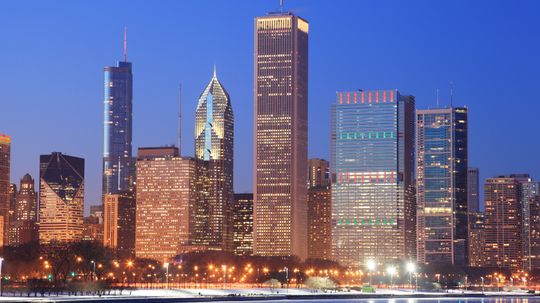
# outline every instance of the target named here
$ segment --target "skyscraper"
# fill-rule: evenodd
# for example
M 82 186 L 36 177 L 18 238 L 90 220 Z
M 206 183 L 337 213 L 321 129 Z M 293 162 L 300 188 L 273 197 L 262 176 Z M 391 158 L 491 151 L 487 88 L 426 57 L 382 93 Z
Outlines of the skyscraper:
M 517 269 L 521 268 L 523 255 L 522 236 L 523 227 L 522 220 L 522 209 L 520 196 L 521 194 L 519 182 L 515 178 L 503 176 L 486 179 L 484 187 L 485 221 L 484 225 L 485 247 L 485 261 L 484 266 L 488 267 L 511 268 Z
M 196 240 L 201 244 L 229 251 L 233 251 L 233 219 L 232 210 L 234 203 L 233 178 L 233 170 L 234 118 L 230 98 L 227 92 L 217 78 L 215 67 L 212 79 L 200 96 L 195 115 L 195 156 L 197 160 L 198 173 L 203 174 L 202 189 L 203 194 L 199 195 L 197 205 L 206 216 L 200 216 L 205 221 L 200 223 L 206 227 L 206 231 L 200 235 L 204 238 Z
M 2 239 L 0 239 L 0 247 L 7 244 L 7 228 L 6 228 L 8 221 L 8 213 L 10 201 L 9 195 L 10 179 L 10 165 L 11 143 L 11 137 L 6 135 L 0 134 L 0 215 L 0 219 L 3 223 L 0 227 L 0 235 Z
M 539 202 L 540 188 L 540 183 L 532 180 L 529 174 L 511 174 L 510 177 L 516 179 L 519 183 L 521 212 L 522 229 L 521 238 L 522 236 L 523 256 L 523 270 L 531 271 L 533 268 L 540 268 L 540 236 L 539 232 L 540 224 Z
M 307 179 L 308 69 L 308 21 L 290 13 L 275 13 L 255 18 L 255 80 L 254 97 L 255 101 L 254 164 L 254 254 L 268 256 L 296 255 L 304 259 L 307 255 L 307 190 L 306 185 Z
M 234 251 L 236 255 L 240 255 L 249 256 L 253 254 L 253 194 L 247 193 L 240 194 L 235 194 L 234 211 Z
M 104 196 L 104 220 L 103 224 L 104 232 L 104 246 L 115 250 L 118 255 L 123 256 L 134 256 L 135 252 L 135 239 L 136 211 L 135 198 L 132 193 L 126 193 L 122 194 L 113 194 Z
M 20 181 L 20 187 L 15 199 L 15 203 L 13 209 L 13 214 L 10 221 L 9 234 L 9 246 L 17 246 L 37 240 L 37 194 L 35 190 L 35 183 L 33 178 L 29 174 L 25 174 Z
M 66 155 L 58 152 L 54 152 L 49 155 L 40 155 L 40 162 L 39 222 L 39 240 L 41 244 L 64 243 L 82 240 L 83 224 L 84 200 L 84 159 Z
M 469 226 L 468 249 L 468 258 L 469 266 L 474 267 L 483 267 L 485 260 L 485 243 L 484 222 L 485 218 L 483 213 L 479 212 L 471 213 L 469 211 Z
M 124 33 L 124 61 L 119 61 L 116 66 L 106 66 L 104 69 L 104 115 L 103 174 L 103 185 L 102 190 L 103 194 L 114 194 L 128 191 L 133 189 L 134 175 L 134 161 L 132 157 L 132 84 L 133 79 L 132 72 L 132 64 L 126 61 L 126 37 Z
M 323 159 L 316 158 L 308 159 L 308 188 L 323 186 L 324 187 L 330 185 L 329 166 L 329 162 Z
M 334 260 L 348 266 L 363 266 L 367 260 L 372 259 L 379 263 L 391 262 L 397 259 L 414 258 L 416 245 L 415 238 L 415 202 L 413 194 L 414 158 L 414 97 L 402 95 L 396 90 L 338 92 L 336 102 L 332 107 L 331 130 L 332 218 L 332 254 Z
M 190 245 L 192 222 L 191 210 L 195 202 L 195 162 L 193 158 L 180 158 L 177 147 L 158 147 L 154 148 L 139 148 L 137 161 L 136 200 L 136 224 L 135 251 L 136 257 L 154 259 L 162 262 L 174 257 L 183 251 L 184 247 Z
M 454 264 L 463 266 L 467 264 L 468 215 L 467 208 L 468 198 L 467 194 L 468 158 L 468 113 L 466 108 L 445 108 L 441 109 L 417 110 L 416 141 L 417 169 L 417 188 L 416 192 L 417 202 L 417 258 L 419 262 L 430 264 Z
M 480 184 L 479 179 L 479 168 L 474 168 L 468 167 L 467 186 L 467 209 L 469 213 L 475 213 L 480 211 L 480 207 L 479 184 Z

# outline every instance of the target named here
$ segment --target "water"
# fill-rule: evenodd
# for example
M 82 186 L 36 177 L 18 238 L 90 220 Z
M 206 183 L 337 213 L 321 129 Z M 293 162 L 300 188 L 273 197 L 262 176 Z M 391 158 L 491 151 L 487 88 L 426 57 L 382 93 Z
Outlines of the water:
M 273 303 L 285 303 L 283 302 L 292 303 L 449 303 L 453 302 L 460 303 L 540 303 L 540 297 L 504 297 L 498 298 L 493 297 L 489 298 L 413 298 L 387 299 L 326 299 L 328 298 L 320 299 L 311 299 L 289 300 L 240 301 L 237 302 L 250 302 Z

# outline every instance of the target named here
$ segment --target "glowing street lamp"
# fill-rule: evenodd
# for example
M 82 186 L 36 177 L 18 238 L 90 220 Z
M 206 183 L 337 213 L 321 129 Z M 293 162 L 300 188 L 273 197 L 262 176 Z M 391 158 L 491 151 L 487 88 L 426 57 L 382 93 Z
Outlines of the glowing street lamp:
M 387 272 L 390 276 L 390 288 L 394 287 L 393 286 L 393 277 L 396 273 L 397 272 L 396 267 L 392 266 L 390 266 L 387 268 Z
M 168 290 L 169 286 L 169 263 L 167 262 L 164 263 L 164 267 L 166 270 L 166 287 Z
M 376 268 L 376 264 L 375 260 L 371 259 L 367 261 L 367 268 L 369 272 L 369 283 L 371 287 L 372 281 L 372 276 L 373 272 Z
M 3 294 L 2 283 L 1 285 L 2 281 L 2 266 L 4 259 L 3 257 L 0 257 L 0 296 L 4 295 Z
M 409 274 L 409 284 L 412 289 L 412 274 L 414 273 L 416 278 L 415 289 L 416 292 L 417 288 L 417 282 L 416 265 L 412 262 L 408 262 L 406 266 L 407 271 Z

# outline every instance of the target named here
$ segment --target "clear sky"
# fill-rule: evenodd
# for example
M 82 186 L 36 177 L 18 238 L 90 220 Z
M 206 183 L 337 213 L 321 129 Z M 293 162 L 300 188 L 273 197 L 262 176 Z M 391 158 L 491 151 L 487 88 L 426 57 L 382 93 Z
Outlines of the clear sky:
M 122 59 L 123 27 L 128 26 L 128 61 L 133 62 L 134 82 L 134 155 L 137 147 L 175 144 L 177 140 L 177 107 L 178 83 L 183 82 L 183 155 L 193 155 L 193 117 L 198 97 L 211 78 L 214 62 L 219 78 L 230 94 L 235 116 L 235 191 L 252 192 L 253 145 L 253 18 L 279 8 L 279 0 L 209 1 L 59 1 L 0 1 L 0 132 L 13 136 L 11 181 L 16 182 L 28 171 L 38 180 L 39 154 L 57 151 L 86 158 L 86 206 L 99 203 L 101 188 L 103 102 L 103 67 Z M 540 83 L 540 1 L 461 0 L 457 1 L 386 1 L 339 1 L 285 0 L 285 7 L 310 21 L 309 62 L 309 157 L 330 158 L 329 109 L 337 90 L 372 89 L 398 89 L 403 93 L 416 95 L 417 108 L 436 107 L 436 89 L 440 89 L 440 105 L 449 105 L 449 82 L 455 85 L 454 104 L 468 106 L 470 110 L 470 166 L 480 167 L 482 179 L 493 175 L 527 172 L 540 179 L 539 93 Z

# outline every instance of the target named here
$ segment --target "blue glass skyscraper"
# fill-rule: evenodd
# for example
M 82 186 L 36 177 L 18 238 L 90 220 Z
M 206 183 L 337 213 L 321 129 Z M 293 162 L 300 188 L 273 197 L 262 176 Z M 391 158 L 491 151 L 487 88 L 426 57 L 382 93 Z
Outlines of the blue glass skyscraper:
M 117 66 L 104 68 L 104 123 L 103 168 L 103 186 L 102 190 L 103 194 L 116 194 L 132 190 L 134 177 L 134 162 L 132 158 L 132 64 L 124 60 L 123 62 L 118 62 Z
M 467 236 L 468 220 L 467 216 L 468 140 L 468 113 L 467 108 L 443 108 L 443 109 L 417 110 L 416 144 L 417 158 L 417 230 L 418 240 L 417 253 L 419 262 L 430 264 L 454 264 L 463 266 L 467 264 L 468 253 Z
M 370 259 L 382 265 L 400 259 L 413 259 L 415 251 L 415 202 L 413 198 L 414 156 L 414 97 L 402 95 L 396 90 L 338 92 L 336 102 L 332 108 L 331 133 L 331 153 L 332 193 L 331 197 L 332 227 L 332 258 L 343 265 L 354 266 L 364 266 Z

